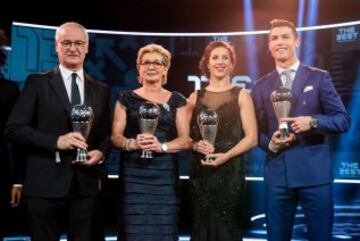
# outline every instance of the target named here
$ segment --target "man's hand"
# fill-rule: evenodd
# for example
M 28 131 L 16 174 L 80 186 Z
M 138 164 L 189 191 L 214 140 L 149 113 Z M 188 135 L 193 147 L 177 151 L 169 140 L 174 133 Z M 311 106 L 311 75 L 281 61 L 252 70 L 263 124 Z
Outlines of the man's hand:
M 311 124 L 312 117 L 310 116 L 300 116 L 298 117 L 294 117 L 282 118 L 281 122 L 282 121 L 290 122 L 292 130 L 296 133 L 299 133 L 307 131 L 311 129 L 310 122 Z
M 64 135 L 59 136 L 59 137 L 57 141 L 57 148 L 61 150 L 73 149 L 78 148 L 85 149 L 86 151 L 87 147 L 88 147 L 84 138 L 80 133 L 76 132 L 71 132 Z
M 20 204 L 22 191 L 22 186 L 13 186 L 11 190 L 11 198 L 10 203 L 11 207 L 16 207 Z
M 278 130 L 273 133 L 269 146 L 269 149 L 273 152 L 275 153 L 281 150 L 290 146 L 292 142 L 294 142 L 296 138 L 294 134 L 292 133 L 288 134 L 290 135 L 284 139 L 280 139 L 281 134 L 282 133 Z
M 93 151 L 89 151 L 87 154 L 88 157 L 86 161 L 83 162 L 73 161 L 73 164 L 76 164 L 88 166 L 92 166 L 99 163 L 99 162 L 103 160 L 103 155 L 101 151 L 97 150 L 91 150 Z

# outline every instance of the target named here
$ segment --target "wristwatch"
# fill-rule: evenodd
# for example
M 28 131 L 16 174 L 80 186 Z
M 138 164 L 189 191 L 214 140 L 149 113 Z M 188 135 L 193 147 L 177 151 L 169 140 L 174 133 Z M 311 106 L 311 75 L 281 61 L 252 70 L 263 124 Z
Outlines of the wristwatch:
M 161 151 L 163 152 L 167 152 L 168 148 L 167 144 L 166 143 L 162 143 L 161 146 Z
M 312 117 L 310 121 L 310 128 L 314 130 L 315 129 L 318 127 L 318 123 L 316 118 Z

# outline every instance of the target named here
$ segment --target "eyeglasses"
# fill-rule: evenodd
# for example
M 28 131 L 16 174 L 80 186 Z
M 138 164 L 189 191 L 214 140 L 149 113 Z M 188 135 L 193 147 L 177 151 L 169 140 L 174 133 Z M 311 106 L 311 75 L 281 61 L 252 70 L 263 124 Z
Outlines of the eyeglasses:
M 165 65 L 161 62 L 157 61 L 152 62 L 148 61 L 146 61 L 142 63 L 141 64 L 139 64 L 145 68 L 150 68 L 152 66 L 157 69 L 162 67 L 163 66 Z
M 77 48 L 80 48 L 84 46 L 86 42 L 84 41 L 76 40 L 78 41 L 75 41 L 65 40 L 59 43 L 63 46 L 61 47 L 67 48 L 71 48 L 72 44 L 73 45 Z

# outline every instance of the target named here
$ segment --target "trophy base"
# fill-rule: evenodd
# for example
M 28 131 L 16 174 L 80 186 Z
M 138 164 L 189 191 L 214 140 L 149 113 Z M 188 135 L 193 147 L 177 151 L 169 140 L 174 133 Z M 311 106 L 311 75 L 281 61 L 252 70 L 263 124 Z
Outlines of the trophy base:
M 280 139 L 283 140 L 289 136 L 289 132 L 288 128 L 283 128 L 279 129 L 280 131 Z
M 87 151 L 83 149 L 78 148 L 77 151 L 76 159 L 75 162 L 85 162 L 87 159 Z
M 153 157 L 153 152 L 151 151 L 144 151 L 143 149 L 141 156 L 141 158 L 148 159 L 152 159 Z
M 215 157 L 211 157 L 207 155 L 205 157 L 205 161 L 209 163 L 212 163 L 215 159 Z

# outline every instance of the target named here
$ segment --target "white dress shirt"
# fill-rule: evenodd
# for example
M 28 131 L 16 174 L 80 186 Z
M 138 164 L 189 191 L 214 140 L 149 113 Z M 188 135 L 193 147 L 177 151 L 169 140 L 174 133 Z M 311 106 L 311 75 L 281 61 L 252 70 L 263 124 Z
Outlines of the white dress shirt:
M 62 65 L 60 63 L 59 67 L 62 78 L 63 78 L 64 82 L 68 97 L 71 103 L 71 86 L 72 78 L 71 74 L 73 73 L 77 73 L 76 83 L 77 83 L 79 90 L 81 102 L 82 105 L 84 102 L 84 73 L 83 69 L 81 69 L 75 72 L 67 69 Z
M 295 78 L 296 73 L 300 65 L 300 61 L 298 59 L 293 65 L 286 69 L 276 66 L 276 68 L 279 74 L 283 85 L 285 85 L 286 79 L 285 75 L 282 74 L 282 72 L 288 70 L 292 70 L 291 72 L 291 74 L 292 82 Z

